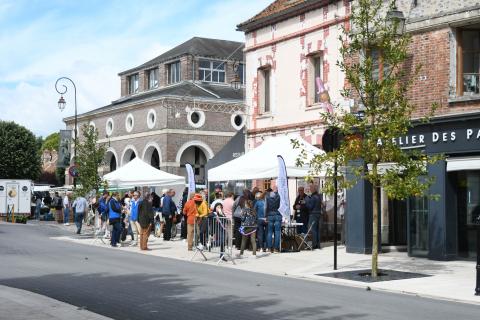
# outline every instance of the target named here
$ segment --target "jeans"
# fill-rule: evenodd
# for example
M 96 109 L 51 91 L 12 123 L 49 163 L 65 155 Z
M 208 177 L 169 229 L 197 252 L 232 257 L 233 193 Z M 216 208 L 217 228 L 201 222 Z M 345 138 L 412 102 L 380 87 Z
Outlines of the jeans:
M 64 209 L 64 223 L 69 223 L 69 210 L 71 210 L 67 207 L 65 208 Z
M 278 214 L 275 215 L 267 216 L 268 226 L 267 240 L 266 240 L 268 249 L 269 248 L 273 248 L 279 250 L 280 250 L 280 244 L 281 226 L 282 216 Z M 272 245 L 272 236 L 274 236 L 274 242 L 272 247 Z
M 75 219 L 75 224 L 77 228 L 77 234 L 80 234 L 82 226 L 84 216 L 84 212 L 79 212 L 78 214 L 76 211 L 74 215 Z
M 312 247 L 313 249 L 318 248 L 320 248 L 320 233 L 319 228 L 320 230 L 320 224 L 321 214 L 316 213 L 314 214 L 310 214 L 309 217 L 308 223 L 309 229 L 311 226 L 312 242 Z
M 40 218 L 41 207 L 37 205 L 35 209 L 35 219 L 37 220 L 41 219 Z
M 112 246 L 116 246 L 120 241 L 121 234 L 122 230 L 121 223 L 120 219 L 115 219 L 112 224 L 113 228 L 111 235 L 111 244 Z
M 266 220 L 262 219 L 258 219 L 257 224 L 257 236 L 258 248 L 261 249 L 265 249 L 266 247 L 266 243 L 267 225 L 268 225 Z

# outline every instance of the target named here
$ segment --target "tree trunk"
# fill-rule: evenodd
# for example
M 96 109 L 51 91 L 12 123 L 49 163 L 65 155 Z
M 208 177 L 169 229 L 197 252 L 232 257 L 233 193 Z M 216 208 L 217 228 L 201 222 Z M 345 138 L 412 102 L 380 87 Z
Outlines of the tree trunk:
M 378 217 L 378 194 L 377 190 L 378 186 L 375 181 L 373 184 L 372 197 L 373 195 L 373 215 L 372 224 L 373 230 L 372 235 L 372 260 L 371 277 L 376 278 L 378 274 L 378 222 L 379 224 Z M 377 164 L 373 164 L 372 170 L 375 174 L 377 170 Z

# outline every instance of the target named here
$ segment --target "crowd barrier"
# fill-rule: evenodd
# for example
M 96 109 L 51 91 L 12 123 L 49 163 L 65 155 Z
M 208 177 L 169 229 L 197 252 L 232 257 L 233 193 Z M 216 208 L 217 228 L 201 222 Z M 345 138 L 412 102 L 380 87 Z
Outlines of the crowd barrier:
M 196 218 L 194 226 L 194 237 L 193 246 L 194 254 L 191 260 L 193 260 L 199 253 L 207 262 L 206 252 L 215 253 L 219 255 L 218 264 L 222 261 L 231 261 L 234 265 L 235 263 L 233 256 L 232 220 L 228 218 L 219 216 L 215 214 L 204 218 Z

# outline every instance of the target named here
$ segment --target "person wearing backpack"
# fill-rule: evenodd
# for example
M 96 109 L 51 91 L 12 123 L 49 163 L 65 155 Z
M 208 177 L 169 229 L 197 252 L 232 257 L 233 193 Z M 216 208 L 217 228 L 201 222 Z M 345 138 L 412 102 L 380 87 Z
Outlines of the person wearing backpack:
M 118 192 L 114 192 L 109 202 L 108 208 L 109 212 L 109 222 L 113 227 L 111 235 L 111 247 L 117 247 L 117 245 L 120 241 L 121 231 L 122 233 L 121 225 L 121 221 L 122 207 L 120 203 L 120 196 Z

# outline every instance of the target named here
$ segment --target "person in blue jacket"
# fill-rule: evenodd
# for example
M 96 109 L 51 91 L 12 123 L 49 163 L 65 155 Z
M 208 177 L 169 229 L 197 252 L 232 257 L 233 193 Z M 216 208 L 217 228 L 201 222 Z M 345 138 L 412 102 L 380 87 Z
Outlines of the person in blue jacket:
M 257 220 L 257 240 L 258 244 L 257 246 L 259 250 L 262 249 L 264 253 L 266 250 L 266 240 L 265 242 L 267 231 L 267 220 L 265 210 L 265 193 L 259 191 L 255 194 L 255 198 L 254 211 L 256 212 Z
M 109 222 L 113 227 L 111 238 L 111 247 L 117 247 L 117 245 L 120 241 L 121 231 L 122 233 L 121 225 L 121 221 L 122 207 L 120 203 L 120 196 L 118 192 L 114 192 L 108 204 L 109 214 Z
M 136 246 L 138 243 L 138 236 L 139 238 L 141 228 L 138 222 L 138 207 L 141 201 L 140 198 L 140 192 L 135 190 L 133 194 L 133 198 L 130 202 L 130 224 L 132 231 L 135 236 L 133 241 L 132 242 L 131 246 Z
M 311 230 L 312 236 L 312 250 L 319 249 L 321 248 L 320 244 L 321 240 L 321 233 L 320 235 L 323 207 L 323 202 L 322 195 L 318 191 L 318 186 L 314 184 L 311 184 L 310 187 L 311 194 L 309 198 L 307 198 L 306 205 L 308 212 L 308 225 Z
M 267 240 L 266 238 L 267 247 L 273 253 L 280 253 L 280 242 L 281 230 L 282 216 L 278 210 L 280 206 L 280 197 L 278 193 L 277 187 L 275 185 L 274 190 L 272 190 L 266 194 L 266 209 L 265 209 L 267 217 L 268 227 Z M 274 241 L 272 245 L 272 235 L 274 237 Z
M 173 220 L 173 218 L 176 213 L 176 206 L 173 200 L 174 195 L 175 197 L 175 192 L 173 189 L 169 189 L 165 195 L 162 200 L 162 215 L 165 220 L 164 241 L 170 241 L 171 237 L 171 232 Z

